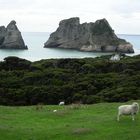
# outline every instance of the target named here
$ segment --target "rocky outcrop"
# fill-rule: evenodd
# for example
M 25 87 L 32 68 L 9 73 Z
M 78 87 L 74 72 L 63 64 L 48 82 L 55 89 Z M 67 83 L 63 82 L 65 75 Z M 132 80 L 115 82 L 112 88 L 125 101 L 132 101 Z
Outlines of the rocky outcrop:
M 6 28 L 4 26 L 0 26 L 0 45 L 2 45 L 4 41 L 4 38 L 6 34 Z
M 23 39 L 21 35 L 21 33 L 18 29 L 16 25 L 16 23 L 14 20 L 10 22 L 6 28 L 4 26 L 0 26 L 0 48 L 3 49 L 27 49 L 27 46 L 25 46 Z
M 65 48 L 76 49 L 84 51 L 104 52 L 117 52 L 130 53 L 134 53 L 133 46 L 128 42 L 127 42 L 123 39 L 118 38 L 115 34 L 113 29 L 111 27 L 106 19 L 97 20 L 95 23 L 86 23 L 80 24 L 79 18 L 77 17 L 73 18 L 69 18 L 71 19 L 62 20 L 59 24 L 59 26 L 58 28 L 55 32 L 51 34 L 48 40 L 44 45 L 44 47 L 50 47 Z

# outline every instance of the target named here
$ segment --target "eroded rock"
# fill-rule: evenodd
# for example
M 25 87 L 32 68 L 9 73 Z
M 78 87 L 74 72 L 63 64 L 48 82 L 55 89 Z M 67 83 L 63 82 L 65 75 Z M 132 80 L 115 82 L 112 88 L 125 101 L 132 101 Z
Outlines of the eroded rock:
M 77 49 L 83 51 L 103 52 L 117 52 L 130 53 L 134 53 L 133 46 L 128 42 L 123 39 L 118 38 L 115 34 L 113 29 L 111 27 L 106 19 L 97 20 L 95 23 L 86 23 L 80 24 L 79 18 L 77 17 L 73 18 L 67 19 L 66 20 L 62 20 L 59 24 L 59 26 L 55 32 L 51 34 L 48 40 L 44 45 L 44 47 L 48 47 L 52 48 L 53 47 L 62 48 Z
M 6 28 L 3 26 L 0 27 L 0 48 L 3 49 L 27 49 L 27 46 L 25 44 L 20 31 L 18 29 L 16 25 L 16 20 L 15 22 L 14 20 L 10 22 Z

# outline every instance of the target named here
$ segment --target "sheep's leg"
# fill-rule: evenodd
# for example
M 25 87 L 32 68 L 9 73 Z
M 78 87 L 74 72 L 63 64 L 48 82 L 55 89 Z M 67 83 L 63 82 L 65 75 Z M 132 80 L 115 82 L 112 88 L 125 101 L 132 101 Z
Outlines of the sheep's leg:
M 120 114 L 118 113 L 117 117 L 117 121 L 121 120 L 120 119 Z
M 134 121 L 135 120 L 134 115 L 133 113 L 132 115 L 132 120 Z

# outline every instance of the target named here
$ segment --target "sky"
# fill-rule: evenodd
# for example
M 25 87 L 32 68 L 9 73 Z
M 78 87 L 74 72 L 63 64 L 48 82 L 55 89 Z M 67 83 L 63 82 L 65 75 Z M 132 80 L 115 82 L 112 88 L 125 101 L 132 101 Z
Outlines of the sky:
M 12 20 L 16 20 L 18 28 L 19 28 L 21 32 L 53 32 L 57 29 L 58 25 L 61 20 L 66 19 L 73 17 L 79 17 L 80 19 L 80 23 L 89 22 L 94 22 L 99 19 L 106 18 L 110 24 L 117 34 L 140 34 L 140 0 L 0 0 L 0 26 L 3 25 L 7 26 L 8 23 Z

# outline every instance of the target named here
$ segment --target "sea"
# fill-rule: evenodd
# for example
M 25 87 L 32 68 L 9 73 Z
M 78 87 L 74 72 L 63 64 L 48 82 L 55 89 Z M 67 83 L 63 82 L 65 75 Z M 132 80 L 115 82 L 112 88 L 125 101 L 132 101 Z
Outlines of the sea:
M 22 32 L 22 35 L 25 43 L 28 47 L 28 50 L 16 50 L 4 49 L 0 49 L 0 61 L 3 61 L 4 58 L 10 56 L 15 56 L 26 59 L 32 61 L 38 61 L 42 59 L 59 58 L 80 58 L 91 57 L 93 58 L 98 56 L 112 54 L 110 53 L 105 53 L 89 52 L 85 52 L 76 50 L 68 49 L 48 48 L 43 48 L 44 44 L 48 39 L 50 35 L 50 33 L 46 32 Z M 126 39 L 129 43 L 130 41 L 133 45 L 135 53 L 133 54 L 127 54 L 131 56 L 140 54 L 140 35 L 134 35 L 118 34 L 117 36 L 120 38 Z

